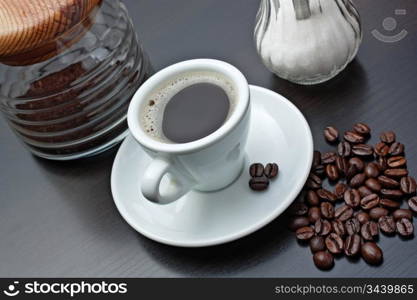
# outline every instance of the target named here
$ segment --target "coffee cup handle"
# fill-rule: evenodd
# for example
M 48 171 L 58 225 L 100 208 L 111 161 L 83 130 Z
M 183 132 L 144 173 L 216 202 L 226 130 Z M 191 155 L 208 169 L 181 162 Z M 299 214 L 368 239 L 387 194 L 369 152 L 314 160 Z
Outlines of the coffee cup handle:
M 142 193 L 145 198 L 154 203 L 161 204 L 168 204 L 177 200 L 189 191 L 193 185 L 192 180 L 189 179 L 184 175 L 177 171 L 170 161 L 165 158 L 156 158 L 147 168 L 142 179 L 141 188 Z M 169 173 L 172 177 L 169 183 L 169 188 L 161 195 L 160 188 L 161 182 L 164 176 Z

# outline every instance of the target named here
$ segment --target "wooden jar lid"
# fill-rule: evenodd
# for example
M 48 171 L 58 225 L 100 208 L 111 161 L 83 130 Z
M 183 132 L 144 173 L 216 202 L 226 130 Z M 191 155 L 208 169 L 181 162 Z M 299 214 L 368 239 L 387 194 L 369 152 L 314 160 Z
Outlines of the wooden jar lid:
M 69 39 L 74 39 L 81 34 L 81 28 L 75 29 L 77 27 L 86 27 L 84 26 L 76 26 L 85 22 L 89 23 L 88 19 L 93 10 L 100 5 L 101 0 L 0 0 L 0 62 L 12 65 L 24 65 L 40 61 L 57 53 L 58 46 L 56 40 L 64 35 L 69 33 Z

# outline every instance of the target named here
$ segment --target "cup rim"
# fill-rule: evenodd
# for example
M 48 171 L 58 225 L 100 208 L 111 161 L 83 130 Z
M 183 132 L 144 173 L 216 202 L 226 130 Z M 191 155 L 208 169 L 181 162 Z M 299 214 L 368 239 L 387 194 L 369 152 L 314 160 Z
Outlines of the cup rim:
M 207 147 L 219 141 L 236 127 L 241 121 L 245 115 L 248 109 L 250 104 L 249 85 L 244 75 L 235 67 L 230 64 L 223 61 L 212 59 L 193 59 L 174 64 L 163 69 L 152 76 L 139 88 L 133 97 L 129 106 L 127 118 L 129 128 L 136 141 L 144 147 L 155 152 L 174 153 L 182 153 L 193 152 Z M 180 74 L 186 72 L 192 72 L 195 71 L 212 71 L 221 74 L 232 81 L 236 88 L 238 101 L 230 117 L 219 129 L 207 136 L 201 139 L 186 143 L 175 143 L 171 144 L 158 141 L 150 137 L 143 129 L 140 123 L 140 113 L 143 102 L 147 100 L 149 95 L 163 82 Z

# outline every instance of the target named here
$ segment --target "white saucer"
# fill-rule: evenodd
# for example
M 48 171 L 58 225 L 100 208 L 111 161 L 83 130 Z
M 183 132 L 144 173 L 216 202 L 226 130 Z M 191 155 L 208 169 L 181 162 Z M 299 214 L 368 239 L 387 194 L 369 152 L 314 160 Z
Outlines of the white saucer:
M 141 194 L 139 187 L 142 174 L 151 160 L 130 134 L 119 148 L 112 170 L 111 187 L 114 200 L 121 215 L 138 232 L 151 239 L 169 245 L 187 247 L 211 246 L 232 241 L 247 235 L 263 227 L 282 213 L 293 201 L 301 190 L 308 176 L 312 161 L 313 149 L 312 135 L 308 124 L 299 110 L 285 98 L 269 90 L 260 87 L 250 86 L 252 106 L 252 118 L 247 149 L 248 161 L 239 179 L 226 189 L 212 193 L 190 192 L 174 203 L 163 206 L 149 202 Z M 249 176 L 248 172 L 249 164 L 254 162 L 278 162 L 280 169 L 279 177 L 272 181 L 266 192 L 252 192 L 248 186 Z

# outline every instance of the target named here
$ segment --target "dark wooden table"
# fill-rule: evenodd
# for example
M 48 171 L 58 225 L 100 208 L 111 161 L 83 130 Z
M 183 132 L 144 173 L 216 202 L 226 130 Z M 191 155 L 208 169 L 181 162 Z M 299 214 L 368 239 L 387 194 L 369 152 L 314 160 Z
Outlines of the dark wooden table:
M 381 236 L 380 244 L 385 254 L 384 265 L 372 268 L 360 260 L 350 262 L 345 258 L 337 259 L 335 268 L 329 272 L 318 271 L 313 265 L 309 249 L 299 245 L 292 234 L 287 231 L 283 219 L 279 218 L 263 229 L 244 239 L 222 246 L 199 249 L 185 249 L 166 246 L 147 239 L 136 232 L 121 218 L 112 200 L 109 182 L 112 164 L 117 148 L 92 159 L 63 163 L 47 161 L 35 158 L 25 150 L 1 118 L 0 129 L 0 277 L 53 276 L 156 277 L 221 276 L 260 277 L 301 276 L 395 276 L 417 276 L 417 239 L 403 241 L 398 237 L 388 238 Z M 267 71 L 257 56 L 252 37 L 255 15 L 259 4 L 258 0 L 201 0 L 197 1 L 181 0 L 125 0 L 141 40 L 151 59 L 156 70 L 182 60 L 203 57 L 225 60 L 237 66 L 247 77 L 250 83 L 266 87 L 284 95 L 298 106 L 308 119 L 314 135 L 316 148 L 324 149 L 330 148 L 322 141 L 322 129 L 330 123 L 342 129 L 348 129 L 355 122 L 364 120 L 379 131 L 393 129 L 397 132 L 399 140 L 407 145 L 407 156 L 412 173 L 417 176 L 417 67 L 417 7 L 414 0 L 356 0 L 363 21 L 364 39 L 357 58 L 340 76 L 325 84 L 309 87 L 298 86 L 279 79 Z M 398 33 L 402 28 L 408 31 L 407 37 L 397 43 L 389 44 L 376 40 L 371 33 L 374 28 L 386 34 Z M 389 16 L 397 18 L 398 28 L 390 33 L 383 30 L 382 21 Z M 407 9 L 406 16 L 395 16 L 394 9 Z

